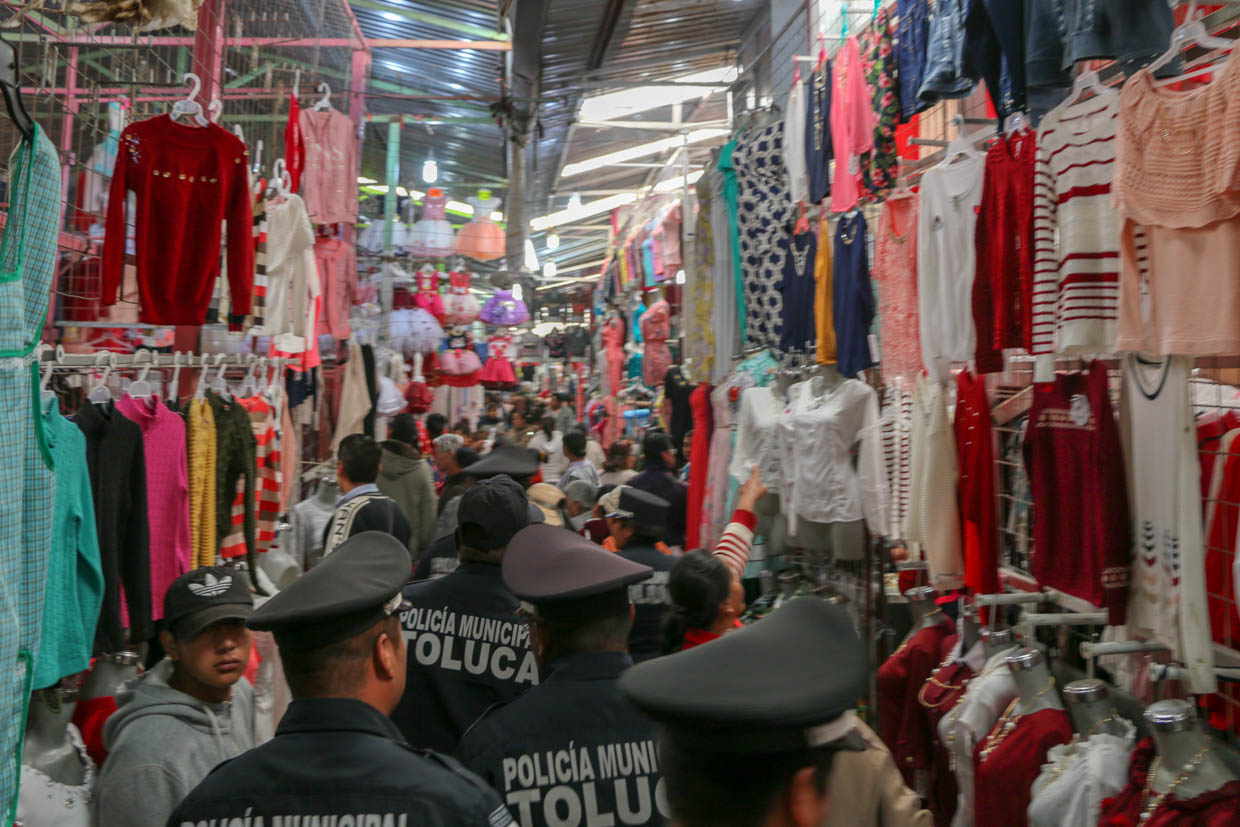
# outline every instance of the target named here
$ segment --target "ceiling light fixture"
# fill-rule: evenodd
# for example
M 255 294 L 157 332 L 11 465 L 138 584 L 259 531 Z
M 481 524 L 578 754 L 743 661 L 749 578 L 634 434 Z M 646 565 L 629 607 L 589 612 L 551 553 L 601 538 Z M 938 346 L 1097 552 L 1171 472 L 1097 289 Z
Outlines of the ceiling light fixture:
M 575 192 L 570 197 L 567 206 L 568 210 L 576 210 L 581 208 L 582 204 L 582 200 L 580 194 Z
M 557 267 L 554 261 L 548 260 L 543 266 L 542 272 L 544 277 L 549 279 L 555 277 L 557 272 Z
M 637 194 L 632 192 L 613 195 L 590 202 L 581 204 L 575 209 L 571 207 L 551 214 L 533 219 L 530 223 L 531 229 L 535 232 L 541 232 L 553 226 L 557 227 L 583 220 L 609 211 L 617 207 L 623 206 L 634 203 L 637 199 Z
M 730 132 L 725 129 L 711 128 L 692 131 L 683 139 L 679 136 L 661 139 L 563 166 L 560 178 L 566 178 L 586 173 L 604 167 L 662 153 L 681 146 L 683 142 L 694 144 L 726 136 Z
M 537 272 L 540 266 L 533 242 L 527 238 L 524 247 L 524 267 L 531 272 Z
M 519 282 L 515 282 L 512 286 L 511 291 L 512 298 L 516 301 L 523 301 L 523 290 L 522 286 Z M 548 262 L 549 266 L 553 266 L 553 262 Z
M 545 245 L 548 250 L 554 251 L 560 246 L 560 239 L 558 234 L 553 231 L 548 234 L 545 240 Z
M 718 86 L 672 86 L 650 85 L 589 97 L 584 100 L 577 119 L 584 122 L 600 122 L 619 119 L 631 114 L 704 97 L 724 89 Z M 668 79 L 679 84 L 704 83 L 731 83 L 737 78 L 737 72 L 735 66 L 720 68 Z
M 389 21 L 395 22 L 399 22 L 405 19 L 402 15 L 395 13 L 394 12 L 380 12 L 380 16 Z
M 438 167 L 433 155 L 425 160 L 422 166 L 421 176 L 423 181 L 428 184 L 432 184 L 436 182 L 438 177 Z
M 653 187 L 654 192 L 659 193 L 667 193 L 676 191 L 682 189 L 682 178 L 678 175 L 677 177 L 659 182 Z M 697 182 L 703 175 L 705 171 L 699 170 L 689 174 L 683 178 L 684 182 L 691 186 Z

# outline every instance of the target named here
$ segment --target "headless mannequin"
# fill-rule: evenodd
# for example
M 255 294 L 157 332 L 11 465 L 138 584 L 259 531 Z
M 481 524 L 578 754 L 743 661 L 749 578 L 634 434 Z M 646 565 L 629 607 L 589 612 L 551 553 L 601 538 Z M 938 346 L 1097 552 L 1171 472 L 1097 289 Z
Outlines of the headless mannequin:
M 981 629 L 981 636 L 983 648 L 987 661 L 1001 653 L 1013 648 L 1014 644 L 1012 633 L 1010 629 Z
M 136 676 L 140 656 L 136 652 L 124 651 L 101 656 L 97 658 L 90 672 L 88 673 L 80 696 L 82 700 L 90 700 L 95 698 L 113 696 L 125 682 Z
M 1207 739 L 1200 727 L 1194 708 L 1184 700 L 1165 700 L 1154 703 L 1145 710 L 1144 717 L 1150 728 L 1161 760 L 1151 788 L 1154 794 L 1164 793 L 1179 775 L 1207 745 Z M 1222 786 L 1235 779 L 1235 775 L 1212 750 L 1207 750 L 1196 768 L 1169 794 L 1178 799 L 1191 799 Z
M 799 519 L 797 523 L 797 544 L 807 549 L 822 552 L 831 552 L 836 559 L 851 559 L 847 557 L 841 558 L 841 549 L 836 548 L 837 543 L 844 545 L 850 544 L 850 536 L 855 543 L 866 535 L 863 529 L 852 530 L 854 523 L 825 523 Z M 803 392 L 803 398 L 807 401 L 810 408 L 823 404 L 824 398 L 828 396 L 840 386 L 842 379 L 833 366 L 821 366 L 822 370 L 818 371 L 807 380 L 808 386 Z
M 941 621 L 945 616 L 935 602 L 936 591 L 933 587 L 923 586 L 909 589 L 906 593 L 908 600 L 913 623 L 909 633 L 906 639 L 910 639 L 920 631 Z
M 71 787 L 82 786 L 86 777 L 86 766 L 68 735 L 67 728 L 72 719 L 78 696 L 77 688 L 52 687 L 34 692 L 29 706 L 22 757 L 23 764 L 37 770 L 54 782 Z
M 1016 709 L 1017 714 L 1024 716 L 1048 709 L 1063 710 L 1063 706 L 1055 690 L 1049 670 L 1044 657 L 1040 651 L 1027 648 L 1021 648 L 1008 655 L 1006 663 L 1014 678 L 1020 699 Z
M 1063 696 L 1075 731 L 1083 738 L 1099 733 L 1105 733 L 1119 737 L 1125 734 L 1117 713 L 1109 698 L 1109 690 L 1104 682 L 1095 678 L 1087 678 L 1068 683 L 1063 689 Z

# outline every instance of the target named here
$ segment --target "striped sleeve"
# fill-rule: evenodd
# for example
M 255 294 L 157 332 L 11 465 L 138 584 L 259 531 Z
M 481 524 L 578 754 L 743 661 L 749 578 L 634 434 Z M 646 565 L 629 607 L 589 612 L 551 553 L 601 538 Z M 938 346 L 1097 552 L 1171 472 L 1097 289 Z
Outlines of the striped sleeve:
M 1054 354 L 1059 290 L 1059 267 L 1055 242 L 1055 227 L 1057 219 L 1057 203 L 1055 191 L 1055 180 L 1050 159 L 1050 145 L 1055 133 L 1055 126 L 1039 131 L 1034 177 L 1034 262 L 1032 310 L 1032 354 Z
M 719 557 L 737 579 L 741 579 L 752 549 L 756 524 L 756 517 L 752 511 L 737 508 L 712 553 Z

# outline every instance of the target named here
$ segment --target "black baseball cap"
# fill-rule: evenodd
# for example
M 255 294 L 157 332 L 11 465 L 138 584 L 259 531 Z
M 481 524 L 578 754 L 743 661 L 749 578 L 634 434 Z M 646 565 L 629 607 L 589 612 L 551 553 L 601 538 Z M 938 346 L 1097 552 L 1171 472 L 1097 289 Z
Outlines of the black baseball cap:
M 544 521 L 543 513 L 527 499 L 525 488 L 506 474 L 498 474 L 478 481 L 461 495 L 458 511 L 458 527 L 462 544 L 470 548 L 487 551 L 506 547 L 515 534 L 530 524 Z
M 243 574 L 224 567 L 211 566 L 195 569 L 180 576 L 170 585 L 164 597 L 164 619 L 175 637 L 183 641 L 192 639 L 209 626 L 221 620 L 230 619 L 246 620 L 253 612 L 253 599 L 249 589 L 248 580 Z

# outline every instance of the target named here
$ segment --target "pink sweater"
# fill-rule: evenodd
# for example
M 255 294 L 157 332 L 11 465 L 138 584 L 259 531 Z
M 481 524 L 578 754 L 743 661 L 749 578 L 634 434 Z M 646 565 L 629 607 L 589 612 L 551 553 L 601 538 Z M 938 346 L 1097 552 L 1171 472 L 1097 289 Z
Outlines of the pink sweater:
M 356 224 L 358 211 L 358 191 L 356 181 L 358 165 L 354 127 L 350 119 L 334 109 L 318 110 L 310 109 L 301 111 L 300 123 L 305 145 L 306 164 L 301 183 L 301 194 L 306 204 L 311 222 L 317 224 L 343 223 Z
M 186 442 L 186 427 L 182 419 L 156 398 L 142 401 L 126 395 L 116 402 L 116 408 L 124 416 L 139 425 L 142 431 L 145 457 L 148 520 L 150 536 L 150 565 L 153 619 L 157 620 L 163 617 L 163 598 L 168 587 L 177 577 L 190 569 L 191 550 Z

